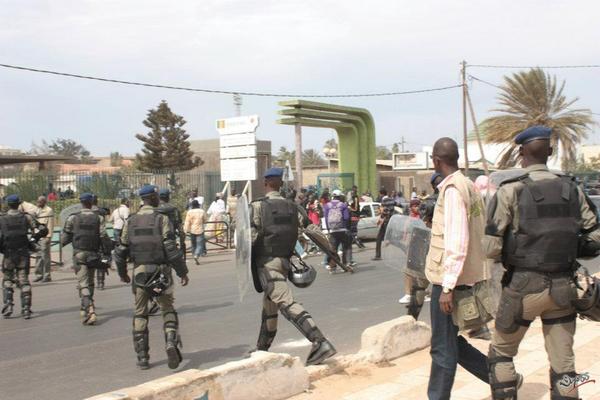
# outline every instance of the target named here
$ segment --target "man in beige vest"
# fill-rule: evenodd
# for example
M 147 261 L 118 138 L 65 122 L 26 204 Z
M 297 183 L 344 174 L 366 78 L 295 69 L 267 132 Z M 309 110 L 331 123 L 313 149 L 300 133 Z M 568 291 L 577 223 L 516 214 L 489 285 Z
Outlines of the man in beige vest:
M 435 170 L 444 179 L 438 184 L 439 194 L 433 214 L 430 246 L 426 263 L 426 273 L 428 280 L 433 284 L 430 305 L 432 335 L 430 352 L 432 359 L 432 363 L 428 389 L 428 399 L 433 400 L 449 399 L 458 363 L 483 382 L 488 382 L 487 358 L 458 334 L 458 327 L 452 322 L 453 290 L 463 290 L 485 279 L 485 268 L 483 251 L 481 241 L 484 231 L 483 203 L 472 182 L 461 173 L 458 167 L 458 147 L 455 141 L 449 138 L 441 138 L 434 144 L 432 156 Z
M 45 196 L 40 196 L 37 200 L 37 207 L 35 217 L 39 223 L 45 225 L 48 229 L 48 233 L 45 237 L 40 239 L 38 243 L 40 247 L 40 252 L 36 264 L 36 268 L 35 272 L 36 276 L 34 282 L 40 282 L 38 281 L 51 282 L 51 243 L 54 226 L 53 218 L 54 220 L 53 209 L 49 207 Z

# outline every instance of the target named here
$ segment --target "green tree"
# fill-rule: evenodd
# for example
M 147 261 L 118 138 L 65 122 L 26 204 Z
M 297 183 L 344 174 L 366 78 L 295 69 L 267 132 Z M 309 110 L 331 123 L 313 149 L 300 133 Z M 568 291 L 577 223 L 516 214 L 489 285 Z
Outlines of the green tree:
M 579 98 L 568 100 L 563 93 L 565 82 L 557 85 L 556 77 L 551 76 L 539 68 L 523 71 L 505 77 L 498 96 L 499 107 L 491 110 L 500 113 L 483 121 L 482 125 L 485 133 L 487 142 L 507 145 L 498 164 L 500 168 L 513 167 L 519 160 L 518 145 L 514 144 L 514 137 L 525 128 L 536 125 L 544 125 L 553 129 L 551 143 L 554 149 L 562 148 L 562 163 L 564 168 L 576 161 L 576 150 L 579 143 L 587 137 L 587 132 L 594 123 L 589 109 L 574 109 L 570 108 Z
M 110 155 L 110 165 L 113 167 L 118 167 L 122 165 L 123 160 L 123 156 L 118 152 L 111 152 Z
M 91 162 L 91 154 L 83 145 L 71 139 L 58 138 L 49 143 L 45 140 L 39 145 L 34 142 L 32 143 L 32 147 L 30 153 L 35 154 L 46 154 L 57 155 L 67 157 L 71 157 L 81 162 Z
M 392 158 L 392 152 L 385 146 L 377 146 L 376 149 L 376 159 L 381 160 L 391 160 Z
M 325 165 L 326 163 L 325 159 L 315 150 L 313 149 L 308 149 L 304 151 L 303 150 L 302 159 L 302 165 L 305 166 L 314 166 Z
M 164 170 L 179 171 L 191 169 L 203 164 L 203 161 L 198 157 L 194 155 L 190 147 L 189 136 L 183 128 L 186 123 L 184 118 L 172 112 L 166 101 L 163 100 L 156 109 L 148 110 L 147 117 L 143 122 L 144 126 L 150 129 L 149 133 L 135 135 L 137 139 L 143 142 L 143 146 L 141 154 L 136 154 L 137 164 L 141 170 L 148 171 Z
M 295 151 L 289 151 L 285 146 L 281 146 L 275 156 L 276 161 L 283 166 L 285 165 L 285 161 L 290 161 L 290 162 L 293 167 L 295 160 Z
M 392 153 L 399 153 L 400 151 L 399 144 L 397 143 L 393 143 L 392 148 Z

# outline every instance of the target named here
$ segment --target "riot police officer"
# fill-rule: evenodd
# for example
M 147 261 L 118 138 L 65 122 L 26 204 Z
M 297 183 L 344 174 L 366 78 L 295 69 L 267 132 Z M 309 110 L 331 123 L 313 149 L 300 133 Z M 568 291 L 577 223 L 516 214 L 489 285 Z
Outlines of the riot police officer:
M 549 171 L 546 165 L 548 158 L 552 153 L 551 140 L 552 129 L 542 126 L 533 126 L 520 133 L 514 140 L 519 147 L 524 170 L 521 176 L 503 182 L 490 203 L 484 245 L 489 258 L 501 259 L 507 271 L 503 280 L 503 290 L 496 318 L 496 333 L 493 337 L 489 352 L 490 383 L 493 399 L 516 399 L 519 382 L 513 362 L 520 343 L 533 320 L 540 315 L 550 366 L 550 381 L 551 399 L 577 399 L 573 345 L 577 313 L 570 302 L 577 296 L 573 280 L 580 235 L 584 235 L 586 241 L 597 246 L 600 238 L 595 212 L 590 207 L 584 194 L 571 177 Z
M 14 286 L 16 285 L 21 291 L 21 303 L 22 309 L 21 314 L 24 319 L 30 319 L 32 313 L 31 309 L 32 297 L 31 285 L 28 278 L 30 265 L 30 242 L 27 235 L 31 233 L 34 240 L 45 236 L 48 231 L 41 229 L 36 235 L 33 230 L 39 226 L 31 216 L 18 210 L 20 199 L 18 195 L 9 195 L 6 199 L 9 208 L 8 212 L 0 217 L 0 249 L 4 255 L 2 266 L 3 277 L 2 284 L 4 305 L 2 309 L 3 318 L 9 318 L 12 314 L 14 305 L 13 300 Z
M 177 368 L 182 359 L 179 349 L 181 343 L 178 332 L 178 316 L 173 305 L 174 301 L 174 288 L 171 268 L 174 268 L 177 275 L 181 280 L 181 285 L 185 286 L 189 283 L 188 271 L 182 252 L 176 245 L 176 238 L 168 218 L 155 210 L 159 203 L 157 188 L 151 184 L 140 188 L 139 194 L 144 204 L 137 213 L 129 217 L 123 228 L 120 246 L 113 252 L 118 272 L 123 282 L 131 282 L 127 270 L 127 257 L 134 263 L 133 278 L 133 289 L 135 297 L 135 311 L 133 321 L 133 337 L 134 349 L 137 355 L 137 366 L 141 369 L 149 369 L 149 341 L 148 318 L 149 298 L 156 298 L 162 313 L 168 365 L 171 369 Z
M 79 198 L 82 206 L 82 210 L 69 216 L 65 222 L 61 238 L 62 247 L 72 243 L 73 247 L 73 265 L 78 281 L 78 289 L 81 302 L 81 308 L 80 312 L 82 323 L 86 325 L 93 325 L 97 320 L 94 303 L 94 276 L 97 268 L 106 268 L 106 261 L 110 256 L 112 248 L 112 243 L 105 229 L 104 218 L 92 210 L 94 195 L 90 193 L 82 193 Z
M 107 273 L 107 268 L 96 268 L 96 287 L 100 290 L 104 290 L 105 286 L 105 277 Z M 91 210 L 96 214 L 102 217 L 103 221 L 106 222 L 106 217 L 108 214 L 107 210 L 98 206 L 98 199 L 97 195 L 93 194 L 92 206 Z
M 266 193 L 265 197 L 250 204 L 250 216 L 252 236 L 253 273 L 257 272 L 264 294 L 261 326 L 256 350 L 268 351 L 274 339 L 277 331 L 278 310 L 287 319 L 313 344 L 306 365 L 318 364 L 336 353 L 335 347 L 324 337 L 309 313 L 300 304 L 295 301 L 287 281 L 288 274 L 290 270 L 290 260 L 298 235 L 299 225 L 305 227 L 308 223 L 307 217 L 295 203 L 282 197 L 279 190 L 283 184 L 282 178 L 284 171 L 279 168 L 271 168 L 264 173 Z

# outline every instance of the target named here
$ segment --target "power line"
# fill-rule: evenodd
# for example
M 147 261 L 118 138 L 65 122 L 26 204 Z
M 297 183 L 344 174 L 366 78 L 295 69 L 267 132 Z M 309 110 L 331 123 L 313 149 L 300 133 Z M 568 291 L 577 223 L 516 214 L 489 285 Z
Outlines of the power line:
M 216 94 L 221 94 L 268 97 L 293 97 L 316 98 L 338 98 L 361 97 L 375 97 L 405 95 L 441 91 L 462 87 L 460 84 L 441 87 L 405 91 L 372 93 L 348 94 L 299 94 L 277 93 L 247 92 L 235 90 L 215 90 L 211 89 L 195 88 L 156 84 L 105 78 L 76 74 L 27 67 L 4 64 L 0 64 L 0 67 L 24 71 L 55 75 L 68 77 L 82 79 L 137 86 L 196 92 Z
M 498 65 L 476 64 L 467 64 L 466 67 L 483 68 L 511 69 L 528 69 L 532 68 L 551 69 L 581 69 L 596 68 L 600 68 L 600 65 L 593 64 L 587 65 L 567 65 L 545 66 L 526 66 L 504 65 Z

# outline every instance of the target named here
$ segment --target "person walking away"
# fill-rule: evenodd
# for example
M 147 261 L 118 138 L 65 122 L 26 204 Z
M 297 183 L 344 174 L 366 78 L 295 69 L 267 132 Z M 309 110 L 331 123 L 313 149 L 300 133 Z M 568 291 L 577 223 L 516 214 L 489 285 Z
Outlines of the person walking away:
M 35 218 L 39 224 L 45 225 L 48 230 L 48 234 L 39 240 L 38 243 L 40 250 L 38 258 L 37 258 L 34 282 L 51 282 L 51 254 L 52 238 L 54 227 L 54 218 L 53 209 L 47 205 L 46 197 L 40 196 L 37 200 L 37 209 L 35 214 Z
M 438 185 L 439 195 L 433 216 L 431 241 L 426 260 L 426 276 L 433 286 L 430 307 L 432 338 L 430 352 L 432 360 L 427 396 L 431 400 L 450 399 L 451 392 L 458 364 L 482 381 L 488 383 L 487 357 L 471 345 L 459 334 L 458 328 L 453 321 L 453 291 L 467 289 L 484 279 L 484 257 L 481 239 L 484 231 L 483 201 L 474 188 L 473 183 L 461 173 L 458 167 L 458 146 L 455 141 L 449 138 L 441 138 L 434 144 L 432 158 L 435 170 L 444 180 Z
M 155 211 L 164 214 L 168 218 L 170 223 L 171 223 L 176 236 L 179 247 L 181 249 L 185 260 L 186 252 L 186 247 L 185 243 L 186 237 L 183 227 L 183 222 L 180 210 L 170 202 L 170 198 L 171 192 L 167 187 L 159 190 L 158 194 L 159 198 L 159 204 Z
M 572 177 L 549 171 L 546 163 L 551 154 L 552 129 L 544 126 L 533 126 L 522 131 L 515 139 L 524 170 L 521 176 L 503 182 L 490 202 L 484 247 L 489 258 L 501 260 L 506 270 L 503 281 L 503 289 L 495 322 L 496 328 L 489 350 L 490 385 L 493 399 L 516 399 L 520 377 L 516 374 L 513 359 L 517 354 L 519 346 L 531 323 L 540 315 L 549 363 L 550 399 L 579 399 L 576 381 L 575 358 L 573 348 L 577 314 L 570 301 L 575 299 L 574 272 L 577 267 L 578 243 L 584 244 L 583 248 L 591 247 L 595 255 L 600 245 L 600 235 L 595 209 Z
M 381 259 L 381 249 L 382 243 L 385 237 L 385 234 L 389 221 L 395 212 L 395 200 L 387 195 L 387 193 L 384 188 L 383 193 L 383 197 L 381 203 L 381 213 L 377 223 L 379 225 L 379 229 L 376 241 L 376 249 L 375 256 L 372 260 L 376 261 Z
M 200 206 L 198 202 L 195 199 L 191 204 L 191 209 L 187 211 L 184 224 L 184 231 L 190 235 L 191 240 L 192 254 L 196 265 L 199 265 L 199 257 L 206 255 L 204 231 L 204 225 L 206 222 L 206 213 Z
M 98 205 L 98 199 L 97 195 L 93 194 L 92 206 L 91 210 L 96 214 L 101 216 L 105 224 L 108 215 L 108 209 L 104 208 L 100 208 Z M 107 273 L 107 268 L 96 268 L 96 287 L 100 290 L 104 290 L 105 286 L 105 277 Z
M 350 213 L 347 204 L 341 200 L 342 193 L 339 189 L 332 191 L 333 199 L 324 206 L 324 214 L 326 226 L 329 233 L 329 240 L 335 252 L 341 244 L 342 248 L 342 263 L 348 266 L 351 259 L 350 249 L 351 245 L 349 233 L 350 219 Z M 335 272 L 336 268 L 335 264 L 327 257 L 328 266 L 331 273 Z
M 149 338 L 148 321 L 150 298 L 155 298 L 160 308 L 163 320 L 163 327 L 168 366 L 172 369 L 177 368 L 182 360 L 180 350 L 181 344 L 178 315 L 174 307 L 174 288 L 172 269 L 176 272 L 182 286 L 189 284 L 188 271 L 181 249 L 177 247 L 175 234 L 167 217 L 155 209 L 159 206 L 158 187 L 151 185 L 146 185 L 138 191 L 143 203 L 139 211 L 128 219 L 124 225 L 120 244 L 115 251 L 115 260 L 119 276 L 124 283 L 132 281 L 127 272 L 127 258 L 134 263 L 132 288 L 135 298 L 135 307 L 133 321 L 133 340 L 134 350 L 137 356 L 137 367 L 143 370 L 150 368 L 149 359 Z
M 207 212 L 210 216 L 209 221 L 213 223 L 213 228 L 216 241 L 218 243 L 223 240 L 223 225 L 222 221 L 226 210 L 225 203 L 222 199 L 222 193 L 217 193 L 214 200 L 211 204 Z
M 122 198 L 119 206 L 111 213 L 110 220 L 113 225 L 113 239 L 118 245 L 120 238 L 124 224 L 130 214 L 130 210 L 129 208 L 130 204 L 128 199 Z
M 226 206 L 226 212 L 229 217 L 229 221 L 230 233 L 233 237 L 235 234 L 235 223 L 237 211 L 238 195 L 237 197 L 235 189 L 231 189 L 230 195 L 228 196 Z
M 3 307 L 1 311 L 4 318 L 8 318 L 12 315 L 14 306 L 13 295 L 15 286 L 21 291 L 21 316 L 25 319 L 31 319 L 32 291 L 28 276 L 30 264 L 30 241 L 27 234 L 32 234 L 32 239 L 37 240 L 47 235 L 46 229 L 43 225 L 39 225 L 30 215 L 19 210 L 20 199 L 18 195 L 13 194 L 6 197 L 6 201 L 9 208 L 5 214 L 0 216 L 0 251 L 3 255 L 2 268 Z M 34 233 L 35 228 L 39 228 L 38 234 Z
M 87 325 L 94 325 L 97 320 L 94 301 L 94 294 L 95 284 L 94 280 L 95 270 L 99 267 L 103 268 L 102 259 L 110 256 L 112 248 L 112 243 L 106 231 L 103 217 L 92 211 L 94 194 L 89 193 L 82 193 L 79 198 L 82 206 L 82 210 L 69 216 L 66 220 L 61 236 L 61 243 L 63 247 L 72 242 L 73 248 L 73 268 L 76 274 L 78 282 L 77 286 L 81 303 L 80 313 L 82 324 Z
M 306 362 L 307 365 L 318 364 L 337 353 L 335 348 L 324 336 L 311 316 L 300 303 L 295 301 L 287 280 L 290 269 L 290 260 L 298 235 L 298 227 L 307 227 L 308 221 L 305 213 L 292 202 L 283 198 L 279 191 L 283 184 L 282 178 L 284 171 L 280 168 L 270 168 L 264 173 L 265 197 L 252 202 L 249 206 L 251 228 L 253 263 L 264 292 L 260 330 L 256 350 L 268 351 L 276 335 L 279 312 L 289 321 L 313 344 Z

